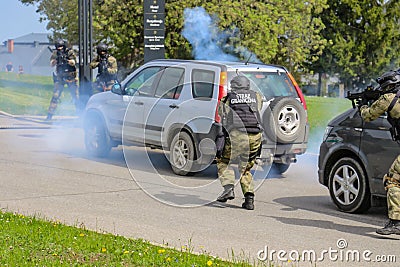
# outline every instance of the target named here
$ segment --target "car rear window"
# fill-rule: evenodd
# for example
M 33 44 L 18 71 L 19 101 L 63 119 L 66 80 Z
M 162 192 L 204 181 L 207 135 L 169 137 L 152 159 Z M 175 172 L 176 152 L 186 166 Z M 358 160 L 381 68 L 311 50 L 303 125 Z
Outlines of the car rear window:
M 215 72 L 213 71 L 198 69 L 193 69 L 192 74 L 192 92 L 193 98 L 201 100 L 209 100 L 212 98 L 213 94 L 215 76 Z
M 266 98 L 267 100 L 276 97 L 280 96 L 299 97 L 295 88 L 293 84 L 287 74 L 283 72 L 240 72 L 241 75 L 245 75 L 247 77 L 251 80 L 251 89 L 256 91 L 260 91 Z M 232 72 L 228 73 L 228 82 L 237 74 Z

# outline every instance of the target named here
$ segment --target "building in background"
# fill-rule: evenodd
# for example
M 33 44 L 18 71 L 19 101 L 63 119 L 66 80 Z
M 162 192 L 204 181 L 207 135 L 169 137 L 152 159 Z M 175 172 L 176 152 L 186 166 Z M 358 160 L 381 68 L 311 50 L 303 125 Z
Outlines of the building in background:
M 53 42 L 50 42 L 48 34 L 44 33 L 33 33 L 3 42 L 0 46 L 0 61 L 1 71 L 4 71 L 5 65 L 11 61 L 14 67 L 14 72 L 18 73 L 19 66 L 23 67 L 23 73 L 44 76 L 51 76 L 53 71 L 53 67 L 51 67 L 49 61 L 51 53 L 48 47 L 54 48 Z

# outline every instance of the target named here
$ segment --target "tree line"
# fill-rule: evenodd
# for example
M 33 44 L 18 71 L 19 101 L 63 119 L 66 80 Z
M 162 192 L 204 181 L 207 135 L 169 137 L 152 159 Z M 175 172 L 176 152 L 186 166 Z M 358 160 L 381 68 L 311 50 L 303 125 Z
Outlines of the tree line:
M 165 0 L 165 40 L 166 58 L 193 59 L 193 45 L 182 35 L 185 25 L 184 11 L 191 8 L 201 7 L 205 9 L 225 38 L 217 39 L 213 37 L 222 50 L 242 60 L 247 60 L 241 52 L 241 47 L 251 51 L 259 60 L 265 63 L 283 65 L 298 78 L 302 75 L 316 74 L 320 77 L 337 75 L 346 88 L 363 88 L 385 71 L 399 68 L 400 22 L 400 0 L 310 0 L 306 1 L 290 0 L 265 0 L 261 1 L 247 0 Z M 103 41 L 110 45 L 113 54 L 123 68 L 132 69 L 142 64 L 144 55 L 143 16 L 143 0 L 93 0 L 93 33 L 95 42 Z M 64 38 L 72 44 L 78 44 L 78 1 L 62 0 L 18 0 L 27 5 L 35 5 L 42 21 L 47 22 L 47 29 L 53 32 L 54 38 Z

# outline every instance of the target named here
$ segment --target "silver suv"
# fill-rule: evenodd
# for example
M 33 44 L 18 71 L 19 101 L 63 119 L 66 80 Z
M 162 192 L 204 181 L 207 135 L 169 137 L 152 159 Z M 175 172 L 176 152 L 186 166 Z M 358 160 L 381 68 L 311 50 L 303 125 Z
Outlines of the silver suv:
M 229 81 L 238 74 L 244 75 L 251 80 L 251 89 L 259 91 L 264 97 L 263 108 L 261 114 L 264 130 L 262 150 L 258 160 L 259 164 L 270 168 L 272 164 L 279 173 L 285 172 L 296 159 L 296 155 L 302 154 L 306 151 L 309 127 L 308 125 L 305 100 L 299 87 L 290 73 L 282 66 L 251 63 L 164 59 L 151 61 L 138 68 L 123 81 L 114 85 L 111 91 L 93 95 L 89 100 L 86 107 L 84 124 L 85 134 L 85 143 L 88 153 L 94 156 L 106 157 L 111 148 L 121 144 L 126 145 L 143 144 L 148 147 L 159 148 L 169 152 L 169 160 L 175 174 L 184 175 L 200 171 L 213 162 L 215 155 L 215 141 L 217 132 L 221 126 L 217 106 L 221 98 L 230 90 Z

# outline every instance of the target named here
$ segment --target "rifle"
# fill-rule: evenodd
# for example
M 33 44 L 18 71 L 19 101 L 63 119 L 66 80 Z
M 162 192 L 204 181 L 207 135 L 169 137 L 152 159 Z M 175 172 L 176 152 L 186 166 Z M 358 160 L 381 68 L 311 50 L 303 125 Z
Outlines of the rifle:
M 68 63 L 68 58 L 67 54 L 63 51 L 52 49 L 49 45 L 48 48 L 52 53 L 55 51 L 57 52 L 56 63 L 57 76 L 58 75 L 62 75 L 63 73 L 76 71 L 76 69 L 74 66 L 70 66 Z
M 357 106 L 359 108 L 363 105 L 368 105 L 369 103 L 374 101 L 378 99 L 383 93 L 380 89 L 380 85 L 376 87 L 374 87 L 370 85 L 360 93 L 352 93 L 348 90 L 346 98 L 352 101 L 352 105 L 354 109 Z
M 98 66 L 98 71 L 97 80 L 99 80 L 101 82 L 108 82 L 109 78 L 109 76 L 107 68 L 107 58 L 101 58 L 101 59 Z

